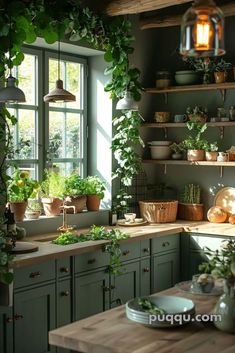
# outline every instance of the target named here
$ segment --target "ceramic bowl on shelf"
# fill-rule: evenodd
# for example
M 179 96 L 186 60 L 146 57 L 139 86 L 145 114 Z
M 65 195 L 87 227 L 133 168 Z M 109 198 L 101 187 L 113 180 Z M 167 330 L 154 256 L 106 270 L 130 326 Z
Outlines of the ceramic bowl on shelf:
M 164 146 L 165 145 L 161 146 L 150 146 L 151 154 L 151 158 L 153 159 L 162 160 L 166 160 L 170 159 L 171 155 L 171 148 L 168 146 Z
M 196 72 L 192 70 L 188 70 L 184 71 L 176 71 L 175 74 L 175 80 L 177 85 L 191 85 L 199 83 L 199 74 Z

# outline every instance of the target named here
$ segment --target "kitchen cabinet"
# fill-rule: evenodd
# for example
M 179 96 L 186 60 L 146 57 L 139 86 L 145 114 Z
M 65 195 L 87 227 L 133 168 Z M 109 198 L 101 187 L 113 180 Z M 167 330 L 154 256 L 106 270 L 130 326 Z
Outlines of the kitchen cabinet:
M 74 310 L 75 316 L 74 320 L 79 320 L 106 310 L 109 309 L 109 295 L 110 291 L 109 282 L 109 275 L 105 267 L 103 269 L 89 273 L 77 276 L 75 279 L 74 302 L 75 306 Z
M 0 352 L 3 353 L 12 353 L 13 351 L 13 311 L 11 307 L 0 306 Z
M 180 276 L 180 236 L 181 235 L 177 234 L 152 239 L 151 254 L 152 252 L 151 261 L 151 293 L 153 293 L 172 287 L 175 283 L 179 282 Z
M 48 339 L 48 331 L 56 327 L 56 308 L 55 287 L 54 283 L 45 285 L 20 291 L 14 294 L 14 353 L 51 353 L 55 352 L 55 347 L 49 346 Z

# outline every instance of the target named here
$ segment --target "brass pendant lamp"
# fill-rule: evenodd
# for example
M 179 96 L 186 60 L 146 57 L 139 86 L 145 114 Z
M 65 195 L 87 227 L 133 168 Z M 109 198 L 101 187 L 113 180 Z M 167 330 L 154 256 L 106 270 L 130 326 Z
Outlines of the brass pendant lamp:
M 222 11 L 218 8 L 213 0 L 195 0 L 191 8 L 187 10 L 183 17 L 181 27 L 181 34 L 180 53 L 185 56 L 198 57 L 205 57 L 220 56 L 225 54 L 224 41 L 224 16 Z
M 50 92 L 46 95 L 44 97 L 44 102 L 48 103 L 52 103 L 71 102 L 75 102 L 76 100 L 76 96 L 71 93 L 63 88 L 63 82 L 60 78 L 60 39 L 58 42 L 58 78 L 56 81 L 56 87 Z

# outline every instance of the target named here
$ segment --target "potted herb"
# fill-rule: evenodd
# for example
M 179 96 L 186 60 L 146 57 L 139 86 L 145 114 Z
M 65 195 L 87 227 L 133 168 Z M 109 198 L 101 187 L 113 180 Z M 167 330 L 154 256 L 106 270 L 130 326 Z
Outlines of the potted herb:
M 197 72 L 202 74 L 202 79 L 204 84 L 209 84 L 211 81 L 212 72 L 213 72 L 215 68 L 215 64 L 213 60 L 207 57 L 205 58 L 199 58 L 187 57 L 183 57 L 184 62 L 188 63 L 190 67 L 195 68 L 193 69 Z
M 181 196 L 181 199 L 178 205 L 178 218 L 180 219 L 192 221 L 202 221 L 203 219 L 203 205 L 201 202 L 201 193 L 200 186 L 198 185 L 192 184 L 188 184 L 184 186 L 183 192 Z
M 226 82 L 227 76 L 227 72 L 232 69 L 232 64 L 227 62 L 223 59 L 220 59 L 215 65 L 214 72 L 214 76 L 216 84 L 217 83 L 222 83 Z
M 59 215 L 61 210 L 60 208 L 62 205 L 64 196 L 65 188 L 65 179 L 62 175 L 57 172 L 53 170 L 46 170 L 43 182 L 41 184 L 41 192 L 43 208 L 46 216 L 55 216 Z
M 80 212 L 86 208 L 86 201 L 87 197 L 83 194 L 84 184 L 84 179 L 82 179 L 80 175 L 75 171 L 74 172 L 69 175 L 69 176 L 65 178 L 65 196 L 66 194 L 65 201 L 65 205 L 68 206 L 74 206 L 75 213 L 76 213 Z M 67 209 L 67 213 L 69 213 L 71 209 Z
M 183 158 L 183 155 L 184 147 L 182 143 L 173 143 L 170 147 L 173 152 L 171 156 L 171 158 L 175 160 L 179 160 Z
M 16 169 L 8 183 L 8 189 L 7 187 L 8 197 L 8 201 L 10 205 L 11 210 L 14 214 L 15 220 L 17 222 L 23 221 L 27 205 L 28 200 L 33 193 L 37 192 L 39 187 L 39 183 L 35 180 L 29 177 L 29 173 L 25 171 L 21 171 L 18 169 Z
M 205 123 L 208 117 L 207 113 L 207 108 L 205 108 L 198 106 L 193 107 L 195 108 L 188 107 L 186 110 L 187 115 L 189 120 L 193 122 Z
M 203 124 L 196 122 L 190 121 L 186 123 L 188 129 L 193 132 L 193 134 L 188 136 L 185 140 L 182 141 L 182 145 L 185 151 L 186 149 L 187 153 L 187 160 L 192 161 L 199 161 L 204 160 L 205 154 L 205 149 L 207 148 L 208 144 L 207 140 L 201 138 L 201 136 L 205 131 L 207 128 L 207 124 Z
M 218 149 L 218 145 L 217 142 L 213 142 L 215 143 L 208 143 L 208 144 L 205 149 L 205 156 L 207 161 L 217 161 L 218 151 L 217 153 Z
M 88 211 L 95 211 L 99 210 L 100 205 L 100 201 L 104 196 L 105 186 L 104 182 L 100 180 L 97 176 L 89 176 L 83 180 L 83 194 L 87 194 L 87 207 Z
M 36 199 L 30 199 L 29 198 L 28 203 L 26 210 L 25 215 L 27 219 L 38 219 L 41 213 L 42 208 L 40 202 Z
M 224 293 L 219 299 L 214 308 L 213 313 L 220 316 L 220 320 L 215 320 L 214 323 L 217 328 L 223 331 L 235 334 L 235 314 L 234 310 L 235 306 L 235 239 L 230 239 L 223 242 L 223 246 L 218 250 L 214 251 L 208 248 L 205 249 L 205 253 L 208 257 L 210 261 L 202 263 L 199 267 L 200 272 L 206 273 L 210 273 L 216 279 L 220 278 L 224 280 Z

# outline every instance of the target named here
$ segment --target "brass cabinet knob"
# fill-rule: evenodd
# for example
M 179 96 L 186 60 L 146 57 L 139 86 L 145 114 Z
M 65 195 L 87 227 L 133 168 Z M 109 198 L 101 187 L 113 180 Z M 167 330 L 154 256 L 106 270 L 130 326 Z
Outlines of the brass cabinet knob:
M 66 291 L 61 292 L 61 296 L 66 297 L 68 297 L 70 293 L 67 289 Z
M 131 253 L 130 252 L 129 250 L 124 250 L 126 251 L 123 251 L 122 255 L 125 256 L 126 256 Z
M 67 267 L 61 267 L 60 270 L 61 273 L 69 273 L 69 268 Z
M 147 273 L 150 272 L 150 269 L 147 267 L 143 269 L 143 272 Z
M 36 278 L 41 276 L 41 272 L 39 271 L 34 272 L 30 273 L 29 277 L 32 278 Z

